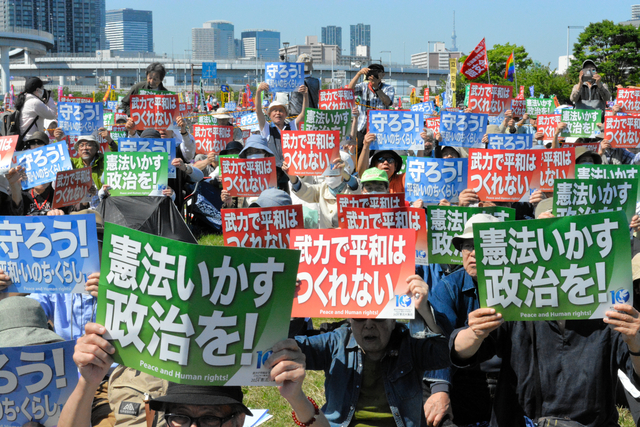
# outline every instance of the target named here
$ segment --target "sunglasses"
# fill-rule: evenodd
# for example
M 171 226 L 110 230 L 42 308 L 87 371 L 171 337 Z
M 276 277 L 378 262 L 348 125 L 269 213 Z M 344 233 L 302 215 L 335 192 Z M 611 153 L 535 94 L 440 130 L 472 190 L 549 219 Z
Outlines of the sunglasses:
M 395 164 L 395 159 L 392 157 L 381 157 L 378 159 L 378 163 L 384 163 L 385 161 L 389 164 Z

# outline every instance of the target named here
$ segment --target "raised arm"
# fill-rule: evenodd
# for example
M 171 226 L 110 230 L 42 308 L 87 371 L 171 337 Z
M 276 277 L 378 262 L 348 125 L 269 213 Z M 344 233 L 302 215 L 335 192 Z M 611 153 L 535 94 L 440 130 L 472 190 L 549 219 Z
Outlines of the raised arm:
M 297 129 L 300 130 L 300 124 L 304 119 L 305 112 L 308 107 L 309 101 L 309 96 L 308 89 L 306 85 L 301 85 L 298 89 L 297 91 L 303 94 L 303 102 L 302 106 L 301 111 L 295 120 L 296 126 Z
M 269 85 L 263 81 L 258 87 L 256 91 L 254 102 L 258 122 L 261 132 L 264 128 L 266 124 L 266 121 L 260 100 L 261 98 L 261 93 L 269 90 Z

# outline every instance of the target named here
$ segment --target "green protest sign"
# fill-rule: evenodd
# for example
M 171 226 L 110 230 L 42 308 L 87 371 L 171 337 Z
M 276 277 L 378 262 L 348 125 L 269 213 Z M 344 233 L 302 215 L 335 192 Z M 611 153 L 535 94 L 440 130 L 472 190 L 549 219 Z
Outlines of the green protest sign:
M 351 109 L 331 110 L 324 110 L 309 108 L 305 109 L 304 124 L 304 130 L 310 131 L 317 130 L 339 130 L 341 142 L 350 134 L 351 126 Z
M 581 215 L 604 212 L 619 211 L 624 212 L 629 222 L 635 213 L 638 184 L 638 180 L 612 179 L 556 179 L 554 187 L 553 214 L 559 217 Z
M 198 116 L 198 124 L 205 125 L 217 125 L 217 119 L 211 115 L 200 115 L 202 116 Z
M 499 207 L 471 207 L 449 206 L 427 206 L 427 233 L 429 238 L 428 253 L 429 262 L 435 264 L 462 264 L 462 257 L 460 252 L 456 250 L 452 244 L 452 240 L 454 236 L 462 233 L 466 222 L 471 216 L 481 213 L 491 214 L 502 221 L 511 221 L 515 220 L 515 210 L 511 208 Z
M 640 165 L 610 165 L 588 164 L 580 164 L 575 166 L 575 177 L 579 179 L 622 179 L 639 181 L 640 177 Z M 637 201 L 640 201 L 640 186 L 639 184 Z
M 526 113 L 533 116 L 542 115 L 547 115 L 554 114 L 555 106 L 554 100 L 552 99 L 530 98 L 526 98 Z
M 192 385 L 275 385 L 268 380 L 270 371 L 263 366 L 273 344 L 287 337 L 301 251 L 284 249 L 266 249 L 202 246 L 151 235 L 107 222 L 105 229 L 102 263 L 103 273 L 100 279 L 96 321 L 105 326 L 108 332 L 105 336 L 116 348 L 114 361 L 165 380 Z
M 577 137 L 588 138 L 593 134 L 596 128 L 596 124 L 601 122 L 600 121 L 601 110 L 562 109 L 561 112 L 560 122 L 567 123 L 567 127 L 562 131 L 561 136 L 568 137 Z
M 474 225 L 474 237 L 480 307 L 490 307 L 501 313 L 505 321 L 579 319 L 599 319 L 616 303 L 632 304 L 631 250 L 628 223 L 623 212 L 609 212 L 575 217 L 568 217 L 498 223 L 483 223 Z
M 161 196 L 163 190 L 168 187 L 168 153 L 136 152 L 104 153 L 104 183 L 110 187 L 109 192 L 111 196 Z
M 177 94 L 175 92 L 158 90 L 140 89 L 138 93 L 138 95 L 173 95 Z
M 464 105 L 466 106 L 470 105 L 469 104 L 470 84 L 466 84 L 465 86 L 465 90 Z
M 111 126 L 115 124 L 114 113 L 112 112 L 104 112 L 103 115 L 103 125 L 106 126 Z

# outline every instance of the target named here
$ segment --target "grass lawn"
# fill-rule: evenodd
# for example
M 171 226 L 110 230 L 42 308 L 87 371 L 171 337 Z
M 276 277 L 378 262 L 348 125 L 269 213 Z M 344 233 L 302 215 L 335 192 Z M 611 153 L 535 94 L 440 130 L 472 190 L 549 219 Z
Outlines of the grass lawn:
M 294 426 L 291 416 L 291 410 L 287 402 L 280 395 L 276 387 L 243 387 L 245 399 L 245 403 L 249 408 L 262 409 L 269 409 L 269 413 L 274 417 L 265 425 L 278 426 Z M 323 372 L 313 371 L 308 371 L 305 380 L 303 388 L 308 397 L 313 398 L 320 407 L 325 403 L 324 394 L 324 381 L 325 377 Z M 635 424 L 628 410 L 624 408 L 618 408 L 619 416 L 619 423 L 621 427 L 635 427 Z M 214 246 L 223 246 L 223 240 L 222 235 L 206 235 L 199 240 L 199 244 Z M 317 329 L 324 322 L 330 322 L 343 319 L 313 319 L 314 327 Z

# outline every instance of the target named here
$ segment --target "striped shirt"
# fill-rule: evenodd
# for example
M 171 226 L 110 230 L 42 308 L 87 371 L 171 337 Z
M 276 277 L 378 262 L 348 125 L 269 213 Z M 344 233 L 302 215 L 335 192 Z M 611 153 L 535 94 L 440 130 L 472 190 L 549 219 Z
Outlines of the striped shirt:
M 368 107 L 375 109 L 388 109 L 388 107 L 384 105 L 382 101 L 375 92 L 371 91 L 368 86 L 370 82 L 366 81 L 357 84 L 354 89 L 354 93 L 355 97 L 360 97 L 360 104 L 364 104 L 358 106 L 360 113 L 358 120 L 358 131 L 365 132 L 368 118 Z M 392 105 L 393 105 L 395 94 L 395 89 L 391 86 L 381 82 L 383 92 L 390 100 Z

